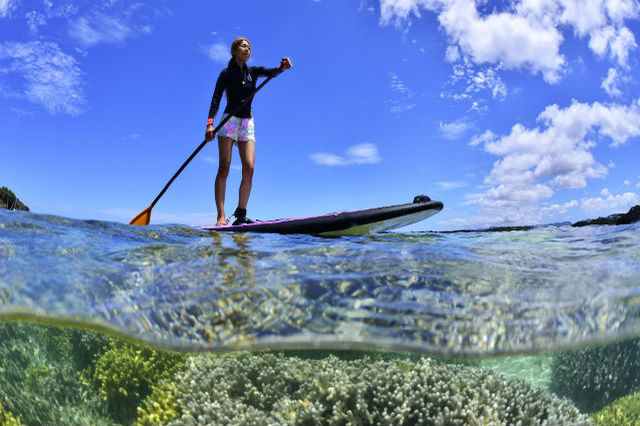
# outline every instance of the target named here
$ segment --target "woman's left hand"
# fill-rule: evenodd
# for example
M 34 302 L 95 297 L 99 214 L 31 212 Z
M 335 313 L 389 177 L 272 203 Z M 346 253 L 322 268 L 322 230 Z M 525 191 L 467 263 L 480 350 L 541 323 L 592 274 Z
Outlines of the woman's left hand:
M 290 60 L 288 57 L 284 57 L 283 59 L 282 57 L 281 63 L 279 67 L 282 71 L 286 70 L 292 67 L 292 65 Z

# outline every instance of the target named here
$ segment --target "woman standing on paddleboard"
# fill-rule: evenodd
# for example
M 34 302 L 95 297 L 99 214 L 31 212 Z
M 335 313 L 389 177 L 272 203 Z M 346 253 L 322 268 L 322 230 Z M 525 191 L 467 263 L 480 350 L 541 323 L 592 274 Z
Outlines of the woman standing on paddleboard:
M 251 190 L 255 158 L 255 144 L 254 123 L 251 111 L 251 99 L 218 131 L 219 165 L 215 183 L 215 199 L 217 211 L 217 226 L 227 225 L 224 207 L 226 187 L 226 182 L 229 172 L 233 145 L 237 144 L 242 164 L 242 179 L 239 191 L 238 206 L 233 215 L 236 218 L 233 225 L 253 222 L 246 217 L 246 208 Z M 250 67 L 246 65 L 251 55 L 251 44 L 246 38 L 238 38 L 231 45 L 231 58 L 226 69 L 222 70 L 217 80 L 210 107 L 205 138 L 208 142 L 214 138 L 213 122 L 218 111 L 223 92 L 226 92 L 227 103 L 223 115 L 223 119 L 238 108 L 252 94 L 256 87 L 256 81 L 258 77 L 272 77 L 292 66 L 289 58 L 283 58 L 278 68 Z

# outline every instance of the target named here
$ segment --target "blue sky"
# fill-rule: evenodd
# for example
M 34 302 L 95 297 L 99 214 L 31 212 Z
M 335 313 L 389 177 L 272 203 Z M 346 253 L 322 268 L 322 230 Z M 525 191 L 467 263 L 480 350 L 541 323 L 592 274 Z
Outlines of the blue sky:
M 180 165 L 202 141 L 211 96 L 217 76 L 229 59 L 229 44 L 239 35 L 252 40 L 252 65 L 276 66 L 284 55 L 291 58 L 294 67 L 269 83 L 255 98 L 253 110 L 256 123 L 256 166 L 248 216 L 259 219 L 298 216 L 408 202 L 419 193 L 444 202 L 446 208 L 438 215 L 412 228 L 438 230 L 575 220 L 623 211 L 640 202 L 640 85 L 638 46 L 640 7 L 636 0 L 526 0 L 515 2 L 456 0 L 251 0 L 240 3 L 203 1 L 169 2 L 0 0 L 0 184 L 11 188 L 33 211 L 77 218 L 128 221 L 147 207 Z M 206 224 L 215 222 L 213 183 L 217 167 L 217 147 L 211 143 L 197 156 L 153 209 L 152 223 Z M 235 209 L 240 173 L 236 150 L 227 187 L 227 214 Z

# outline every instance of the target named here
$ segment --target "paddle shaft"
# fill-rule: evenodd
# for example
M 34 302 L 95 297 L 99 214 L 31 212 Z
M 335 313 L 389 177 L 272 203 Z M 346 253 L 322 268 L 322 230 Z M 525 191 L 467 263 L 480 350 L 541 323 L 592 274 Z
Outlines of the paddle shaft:
M 196 149 L 182 165 L 169 181 L 153 201 L 149 207 L 148 210 L 152 209 L 155 205 L 168 189 L 173 182 L 191 161 L 201 150 L 208 142 L 206 138 Z M 214 136 L 227 122 L 249 102 L 250 102 L 259 90 L 263 87 L 273 78 L 281 73 L 281 71 L 276 74 L 269 77 L 262 82 L 251 94 L 248 98 L 244 100 L 241 104 L 219 123 L 217 127 L 213 131 Z

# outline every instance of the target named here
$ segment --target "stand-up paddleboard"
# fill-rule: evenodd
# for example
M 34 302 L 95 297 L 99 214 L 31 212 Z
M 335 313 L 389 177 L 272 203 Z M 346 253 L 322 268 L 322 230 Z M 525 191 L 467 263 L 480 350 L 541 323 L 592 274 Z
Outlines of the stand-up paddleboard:
M 259 221 L 249 224 L 222 226 L 203 226 L 203 230 L 234 232 L 247 232 L 293 234 L 310 234 L 324 236 L 365 235 L 375 232 L 388 231 L 419 222 L 439 212 L 444 207 L 440 201 L 431 201 L 427 196 L 415 196 L 413 203 L 402 204 L 354 211 L 347 211 L 310 217 L 282 219 L 267 221 Z

